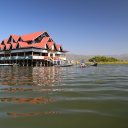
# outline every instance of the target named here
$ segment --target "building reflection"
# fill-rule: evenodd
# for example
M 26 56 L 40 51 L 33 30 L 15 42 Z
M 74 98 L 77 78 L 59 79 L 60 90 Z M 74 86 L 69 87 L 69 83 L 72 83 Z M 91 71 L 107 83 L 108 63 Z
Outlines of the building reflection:
M 26 116 L 24 117 L 33 116 L 48 115 L 52 115 L 59 114 L 57 112 L 53 111 L 50 111 L 46 112 L 36 112 L 26 113 L 22 113 L 12 112 L 8 112 L 7 115 L 13 117 L 19 117 Z
M 42 107 L 45 103 L 46 104 L 49 106 L 58 101 L 48 93 L 56 91 L 61 90 L 62 76 L 63 69 L 62 68 L 52 67 L 0 67 L 0 105 L 3 104 L 12 104 L 15 106 L 14 107 L 18 105 L 19 106 L 20 104 L 27 107 L 33 105 L 34 105 L 35 109 L 39 108 L 37 107 L 39 103 Z M 44 112 L 37 112 L 39 111 L 35 112 L 29 108 L 30 109 L 26 108 L 27 110 L 31 110 L 31 113 L 30 113 L 26 111 L 22 113 L 20 113 L 20 110 L 16 112 L 15 112 L 11 110 L 10 111 L 5 113 L 9 116 L 15 117 L 22 116 L 30 116 L 43 115 L 47 115 L 56 114 L 56 112 L 47 110 L 44 110 Z M 53 93 L 49 93 L 51 94 L 53 94 Z
M 62 69 L 61 68 L 51 67 L 47 67 L 41 68 L 43 67 L 40 68 L 37 67 L 33 68 L 33 75 L 32 73 L 33 77 L 33 85 L 36 86 L 53 86 L 58 85 L 61 81 L 61 77 Z
M 5 68 L 0 68 L 0 85 L 5 86 L 3 85 L 14 86 L 24 85 L 31 86 L 55 86 L 55 84 L 59 84 L 61 82 L 61 78 L 62 70 L 61 68 L 51 67 L 3 67 Z
M 55 101 L 52 99 L 50 99 L 42 97 L 30 98 L 20 98 L 11 97 L 7 98 L 0 98 L 0 102 L 8 102 L 19 103 L 23 103 L 36 104 L 43 104 L 41 103 L 45 104 L 49 103 L 53 103 Z

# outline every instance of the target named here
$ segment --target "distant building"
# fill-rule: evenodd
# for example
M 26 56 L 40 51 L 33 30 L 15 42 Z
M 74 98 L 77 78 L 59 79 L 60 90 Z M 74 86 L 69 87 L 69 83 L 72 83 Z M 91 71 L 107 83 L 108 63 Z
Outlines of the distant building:
M 9 35 L 11 36 L 7 39 L 3 40 L 0 44 L 0 64 L 17 64 L 21 66 L 50 66 L 54 64 L 61 64 L 62 62 L 62 61 L 66 60 L 65 54 L 66 52 L 62 47 L 61 45 L 55 43 L 53 39 L 51 38 L 47 32 L 37 32 L 33 33 L 20 36 L 14 35 Z

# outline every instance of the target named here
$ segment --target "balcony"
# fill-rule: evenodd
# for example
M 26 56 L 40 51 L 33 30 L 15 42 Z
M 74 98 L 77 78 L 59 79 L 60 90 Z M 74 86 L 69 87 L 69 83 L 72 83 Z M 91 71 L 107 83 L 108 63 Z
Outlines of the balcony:
M 44 56 L 13 56 L 9 57 L 0 57 L 0 60 L 30 60 L 35 59 L 40 60 L 44 59 Z

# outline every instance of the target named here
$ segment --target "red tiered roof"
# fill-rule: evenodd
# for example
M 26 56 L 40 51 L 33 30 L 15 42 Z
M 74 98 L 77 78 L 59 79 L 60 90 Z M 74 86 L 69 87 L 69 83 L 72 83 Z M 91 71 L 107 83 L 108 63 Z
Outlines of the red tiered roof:
M 35 43 L 31 46 L 38 48 L 45 48 L 46 45 L 48 40 L 49 40 L 49 37 L 44 37 L 40 43 Z
M 52 46 L 56 45 L 55 46 L 58 52 L 59 50 L 60 52 L 60 47 L 62 50 L 62 46 L 58 44 L 57 46 L 55 43 L 51 38 L 52 37 L 47 36 L 49 37 L 43 37 L 43 39 L 39 42 L 34 43 L 30 44 L 29 41 L 33 41 L 34 40 L 43 34 L 45 32 L 34 32 L 36 33 L 26 34 L 21 36 L 13 35 L 15 34 L 10 35 L 10 37 L 7 39 L 3 40 L 2 43 L 3 44 L 0 44 L 1 51 L 2 49 L 3 51 L 6 46 L 6 50 L 10 50 L 10 49 L 12 45 L 12 49 L 16 49 L 18 44 L 19 46 L 19 48 L 28 48 L 32 47 L 37 48 L 46 48 L 47 45 L 49 49 L 52 49 Z M 14 39 L 14 42 L 9 42 L 9 38 L 11 37 Z M 22 41 L 18 41 L 21 37 Z M 7 43 L 8 42 L 10 43 Z
M 61 45 L 59 44 L 57 44 L 56 47 L 59 52 L 60 50 Z
M 4 44 L 6 44 L 8 40 L 9 39 L 5 39 L 1 42 Z
M 4 50 L 5 46 L 6 45 L 2 45 L 0 46 L 1 50 Z
M 13 34 L 11 35 L 10 35 L 15 41 L 16 43 L 18 41 L 19 37 L 19 36 Z
M 22 40 L 25 41 L 31 41 L 35 39 L 42 34 L 44 33 L 42 32 L 34 32 L 36 33 L 26 34 L 21 36 Z
M 12 49 L 16 49 L 16 48 L 18 44 L 18 43 L 11 42 L 12 48 Z
M 29 43 L 25 42 L 18 41 L 19 47 L 21 48 L 25 48 L 32 47 L 32 44 L 27 44 Z
M 47 42 L 49 49 L 51 49 L 54 44 L 53 40 L 52 42 Z
M 6 43 L 5 46 L 6 46 L 6 50 L 10 50 L 11 44 Z

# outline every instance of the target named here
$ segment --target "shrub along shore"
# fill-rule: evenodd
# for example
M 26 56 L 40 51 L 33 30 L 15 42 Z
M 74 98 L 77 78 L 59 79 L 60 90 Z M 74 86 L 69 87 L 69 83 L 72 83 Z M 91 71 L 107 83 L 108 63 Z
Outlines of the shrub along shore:
M 128 61 L 117 61 L 115 62 L 98 62 L 98 64 L 128 64 Z
M 94 61 L 98 63 L 99 64 L 128 64 L 128 61 L 123 61 L 113 57 L 99 56 L 94 56 L 94 57 L 89 59 L 89 62 L 94 62 Z

